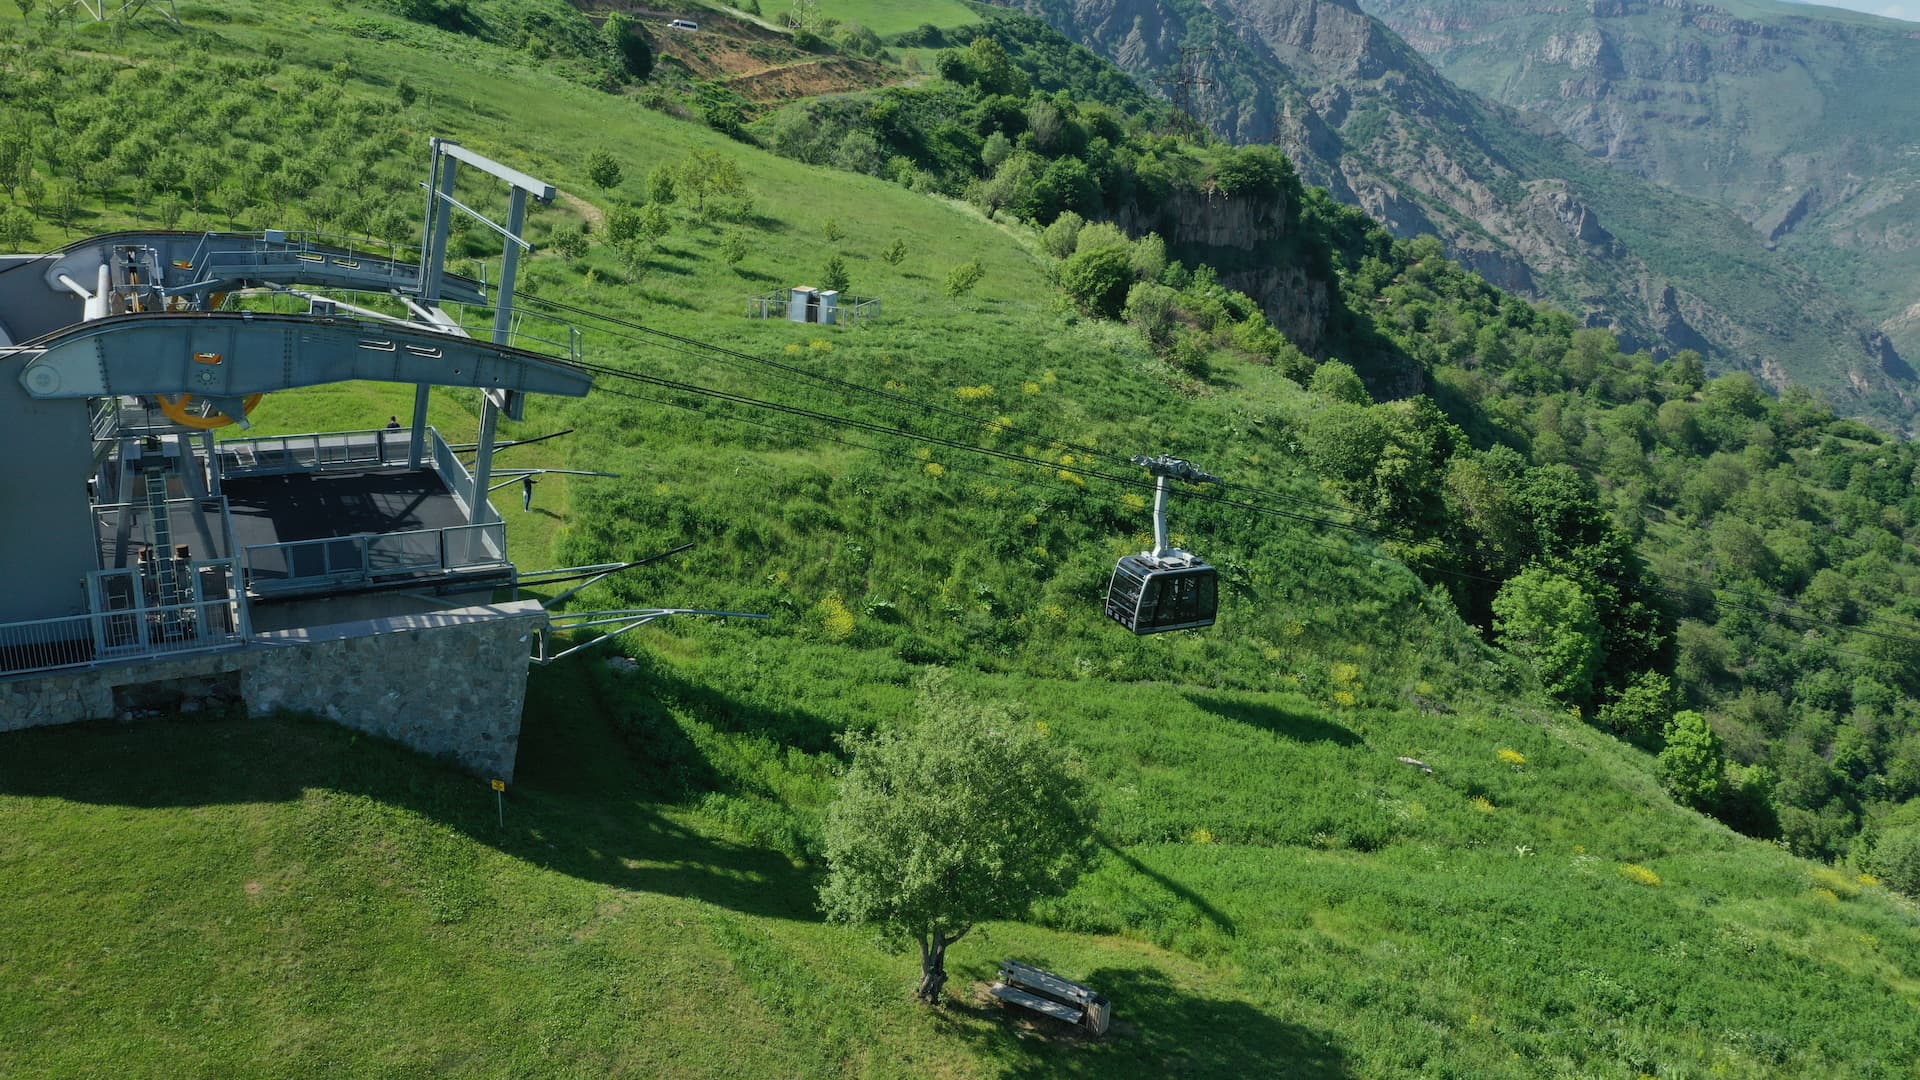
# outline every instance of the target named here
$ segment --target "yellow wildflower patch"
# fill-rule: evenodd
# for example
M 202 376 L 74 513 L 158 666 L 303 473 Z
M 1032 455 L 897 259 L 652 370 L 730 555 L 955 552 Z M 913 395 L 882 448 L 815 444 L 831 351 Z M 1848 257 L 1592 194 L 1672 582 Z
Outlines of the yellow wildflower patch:
M 852 636 L 856 626 L 855 616 L 838 594 L 830 594 L 818 603 L 817 610 L 821 617 L 823 630 L 830 641 L 843 642 Z
M 1627 863 L 1621 865 L 1620 869 L 1623 876 L 1639 884 L 1651 887 L 1657 887 L 1661 885 L 1662 881 L 1658 874 L 1652 869 L 1640 864 Z

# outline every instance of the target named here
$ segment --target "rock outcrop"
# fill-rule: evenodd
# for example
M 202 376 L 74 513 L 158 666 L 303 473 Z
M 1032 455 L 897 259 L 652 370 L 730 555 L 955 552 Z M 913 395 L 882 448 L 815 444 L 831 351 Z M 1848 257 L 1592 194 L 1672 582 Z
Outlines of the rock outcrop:
M 1154 231 L 1167 241 L 1170 254 L 1194 265 L 1204 263 L 1218 267 L 1221 284 L 1247 294 L 1259 303 L 1270 321 L 1307 353 L 1322 351 L 1332 302 L 1332 285 L 1281 259 L 1263 256 L 1285 245 L 1298 210 L 1280 198 L 1235 198 L 1216 191 L 1178 190 L 1146 214 L 1135 206 L 1123 207 L 1114 222 L 1132 236 Z

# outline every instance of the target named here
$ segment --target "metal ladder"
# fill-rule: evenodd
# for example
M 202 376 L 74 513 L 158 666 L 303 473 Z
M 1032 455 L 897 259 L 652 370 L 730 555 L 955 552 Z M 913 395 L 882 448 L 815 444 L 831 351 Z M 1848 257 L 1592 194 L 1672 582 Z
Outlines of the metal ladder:
M 172 609 L 183 602 L 172 539 L 171 518 L 168 502 L 168 468 L 165 457 L 160 457 L 156 463 L 151 457 L 145 460 L 144 477 L 148 509 L 151 517 L 152 551 L 152 571 L 157 588 L 158 607 Z M 165 639 L 182 637 L 186 629 L 182 611 L 166 610 L 161 619 L 160 630 Z

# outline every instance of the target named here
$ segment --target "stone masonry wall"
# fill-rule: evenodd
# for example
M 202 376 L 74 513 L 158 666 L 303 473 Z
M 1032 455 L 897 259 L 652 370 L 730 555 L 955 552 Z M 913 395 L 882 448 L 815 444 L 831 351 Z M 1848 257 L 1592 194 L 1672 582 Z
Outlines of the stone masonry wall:
M 281 710 L 307 713 L 392 740 L 490 778 L 512 779 L 528 671 L 529 635 L 546 618 L 538 602 L 529 601 L 255 635 L 246 649 L 0 682 L 0 731 L 115 716 L 115 688 L 213 678 L 237 671 L 249 716 Z

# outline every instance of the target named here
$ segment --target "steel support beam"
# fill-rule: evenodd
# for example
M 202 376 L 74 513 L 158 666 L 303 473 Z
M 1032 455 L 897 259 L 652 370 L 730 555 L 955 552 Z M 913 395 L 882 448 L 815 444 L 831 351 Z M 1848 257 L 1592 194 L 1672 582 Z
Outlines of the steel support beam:
M 421 291 L 422 302 L 431 308 L 440 300 L 445 268 L 447 242 L 450 236 L 452 207 L 446 200 L 454 191 L 458 168 L 458 163 L 439 154 L 440 140 L 435 140 L 435 157 L 440 186 L 431 196 L 431 214 L 432 226 L 428 234 L 424 257 L 427 261 L 426 281 Z
M 458 143 L 446 140 L 436 140 L 440 151 L 447 156 L 465 163 L 508 183 L 517 191 L 529 194 L 544 204 L 552 201 L 556 194 L 555 188 L 551 185 L 464 148 Z
M 511 194 L 509 219 L 506 229 L 511 241 L 504 247 L 501 280 L 498 288 L 497 305 L 492 337 L 495 345 L 507 345 L 511 336 L 515 282 L 521 247 L 518 242 L 525 223 L 527 191 L 516 185 Z M 495 439 L 501 404 L 492 390 L 483 390 L 481 407 L 482 411 L 475 470 L 476 501 L 474 524 L 485 523 L 491 506 L 485 494 L 489 491 Z
M 27 357 L 19 378 L 31 396 L 42 399 L 191 393 L 202 398 L 231 398 L 327 383 L 358 380 L 475 387 L 496 391 L 584 396 L 593 385 L 590 373 L 524 350 L 446 334 L 429 328 L 335 317 L 216 312 L 184 314 L 115 316 L 71 326 L 24 348 L 16 347 L 0 353 Z

